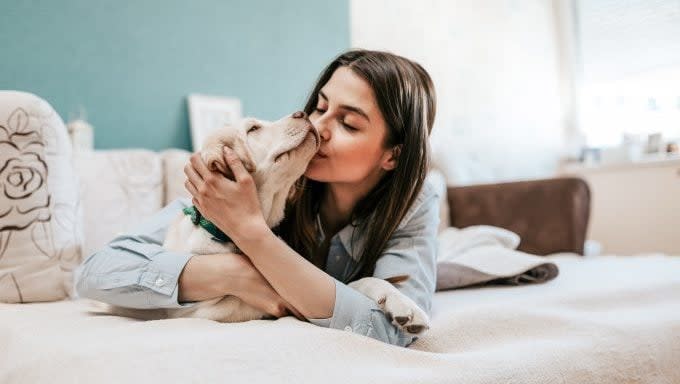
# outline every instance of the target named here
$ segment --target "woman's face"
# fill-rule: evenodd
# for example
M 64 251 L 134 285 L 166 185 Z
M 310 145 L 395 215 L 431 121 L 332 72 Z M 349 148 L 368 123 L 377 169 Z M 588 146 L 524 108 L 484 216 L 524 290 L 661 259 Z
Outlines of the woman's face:
M 319 92 L 316 108 L 310 115 L 311 122 L 318 130 L 322 140 L 319 152 L 310 162 L 305 173 L 306 178 L 322 182 L 355 183 L 379 178 L 381 173 L 394 167 L 391 157 L 391 150 L 382 148 L 387 130 L 386 124 L 376 102 L 374 93 L 368 83 L 347 67 L 339 67 Z

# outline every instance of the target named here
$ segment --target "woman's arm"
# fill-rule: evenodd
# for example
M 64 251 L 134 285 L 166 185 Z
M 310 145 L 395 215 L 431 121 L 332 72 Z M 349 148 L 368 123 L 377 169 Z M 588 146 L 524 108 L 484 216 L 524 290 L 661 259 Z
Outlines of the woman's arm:
M 196 302 L 229 295 L 236 295 L 247 303 L 273 316 L 280 317 L 290 313 L 300 317 L 299 313 L 276 293 L 245 256 L 233 253 L 205 255 L 194 255 L 167 251 L 162 246 L 168 226 L 180 211 L 190 204 L 183 199 L 176 199 L 131 233 L 118 236 L 101 249 L 88 257 L 74 272 L 74 285 L 78 296 L 130 308 L 175 308 L 192 306 Z
M 188 253 L 167 251 L 162 246 L 169 224 L 189 203 L 184 199 L 177 199 L 165 207 L 130 233 L 119 235 L 100 250 L 89 256 L 74 272 L 74 285 L 78 296 L 97 300 L 120 306 L 132 308 L 175 308 L 192 306 L 195 302 L 220 297 L 238 292 L 243 288 L 243 278 L 248 275 L 240 267 L 244 265 L 243 256 L 234 254 L 193 255 Z
M 277 318 L 291 314 L 302 320 L 302 315 L 276 292 L 245 255 L 230 253 L 225 254 L 205 255 L 194 255 L 185 266 L 179 278 L 179 302 L 200 301 L 228 295 L 233 295 L 238 297 L 246 303 Z
M 333 278 L 297 253 L 271 231 L 267 226 L 263 225 L 252 230 L 248 237 L 234 239 L 239 248 L 247 255 L 255 267 L 283 299 L 287 301 L 306 318 L 320 318 L 332 316 L 335 303 L 335 282 Z
M 209 170 L 198 153 L 193 155 L 184 170 L 188 178 L 185 185 L 193 197 L 192 202 L 204 216 L 224 232 L 229 235 L 243 253 L 248 256 L 254 265 L 279 295 L 306 317 L 318 317 L 330 315 L 334 306 L 335 286 L 333 279 L 294 251 L 283 241 L 274 235 L 263 217 L 254 181 L 236 155 L 232 152 L 226 154 L 226 159 L 234 173 L 235 183 L 218 172 Z M 223 148 L 228 151 L 228 147 Z
M 401 275 L 408 275 L 409 279 L 395 286 L 401 293 L 410 298 L 426 313 L 430 313 L 432 298 L 436 284 L 436 235 L 439 222 L 439 193 L 426 182 L 421 193 L 407 215 L 388 242 L 385 250 L 377 261 L 373 277 L 384 279 L 390 277 Z M 339 329 L 343 329 L 368 336 L 397 346 L 409 346 L 417 337 L 404 332 L 397 328 L 376 303 L 358 291 L 340 281 L 336 281 L 336 302 L 332 318 L 308 319 L 313 324 Z
M 74 284 L 77 296 L 101 301 L 120 306 L 132 308 L 179 308 L 193 305 L 193 303 L 180 304 L 178 300 L 178 279 L 183 268 L 192 257 L 190 253 L 166 251 L 162 246 L 167 229 L 171 223 L 183 208 L 189 205 L 185 199 L 176 199 L 141 225 L 130 232 L 118 236 L 101 249 L 87 257 L 74 272 Z
M 195 255 L 191 257 L 182 270 L 178 279 L 178 303 L 190 302 L 202 301 L 237 293 L 237 289 L 240 289 L 243 284 L 244 270 L 239 267 L 243 264 L 240 255 L 231 253 L 227 254 Z

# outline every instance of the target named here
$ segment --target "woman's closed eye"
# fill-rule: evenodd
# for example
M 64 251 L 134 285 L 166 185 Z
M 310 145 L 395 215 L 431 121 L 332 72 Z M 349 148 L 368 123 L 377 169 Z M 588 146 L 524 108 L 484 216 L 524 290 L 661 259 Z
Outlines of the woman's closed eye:
M 358 129 L 351 126 L 347 124 L 342 121 L 340 122 L 347 130 L 352 131 L 358 131 Z
M 356 131 L 358 131 L 358 129 L 352 126 L 345 123 L 342 119 L 338 119 L 339 123 L 347 130 L 351 132 Z M 314 112 L 318 112 L 318 113 L 322 114 L 326 112 L 326 109 L 323 109 L 319 107 L 314 108 Z

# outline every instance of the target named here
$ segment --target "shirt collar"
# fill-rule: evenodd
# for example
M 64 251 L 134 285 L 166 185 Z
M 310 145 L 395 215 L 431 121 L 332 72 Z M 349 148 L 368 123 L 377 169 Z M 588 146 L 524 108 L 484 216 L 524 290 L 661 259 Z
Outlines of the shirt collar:
M 365 238 L 365 233 L 360 232 L 360 223 L 353 225 L 350 223 L 341 229 L 334 237 L 338 237 L 341 243 L 351 258 L 357 261 L 359 254 L 364 248 Z M 438 194 L 430 180 L 426 179 L 420 192 L 412 205 L 408 210 L 401 222 L 396 229 L 400 230 L 409 222 L 415 213 L 420 208 L 424 201 L 434 195 Z M 319 213 L 316 214 L 316 222 L 320 235 L 319 241 L 324 241 L 325 235 L 321 222 Z M 371 215 L 378 215 L 376 211 Z
M 337 237 L 347 252 L 353 260 L 357 261 L 359 257 L 359 253 L 363 248 L 364 242 L 364 238 L 358 229 L 358 226 L 354 225 L 351 223 L 341 229 L 333 238 Z M 319 242 L 325 240 L 325 232 L 321 223 L 320 214 L 317 213 L 316 218 L 316 224 L 320 234 Z

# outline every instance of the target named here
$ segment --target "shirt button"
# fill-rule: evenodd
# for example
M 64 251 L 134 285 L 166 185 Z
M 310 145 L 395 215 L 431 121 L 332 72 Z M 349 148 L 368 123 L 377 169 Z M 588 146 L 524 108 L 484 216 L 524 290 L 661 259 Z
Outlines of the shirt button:
M 345 331 L 352 332 L 353 330 L 351 326 L 346 326 L 344 329 Z
M 164 282 L 164 279 L 162 277 L 158 277 L 155 282 L 155 285 L 161 287 L 159 286 L 163 286 Z

